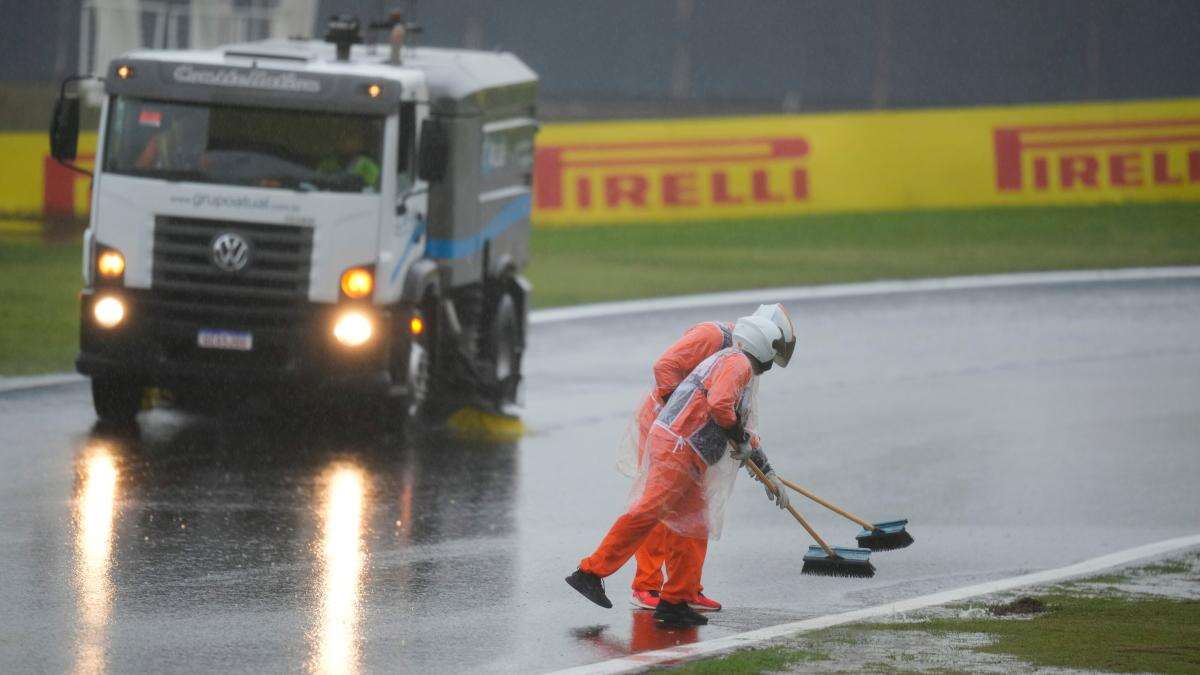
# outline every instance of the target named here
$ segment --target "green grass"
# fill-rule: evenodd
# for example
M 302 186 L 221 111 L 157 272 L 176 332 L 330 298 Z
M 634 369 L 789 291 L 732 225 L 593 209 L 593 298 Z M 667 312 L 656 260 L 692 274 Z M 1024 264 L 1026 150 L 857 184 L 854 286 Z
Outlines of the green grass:
M 1200 264 L 1200 204 L 1059 208 L 1028 208 L 794 217 L 785 219 L 535 229 L 532 240 L 533 262 L 528 272 L 535 285 L 534 302 L 537 307 L 655 296 L 792 285 L 1038 270 Z M 77 342 L 78 245 L 44 245 L 28 240 L 0 238 L 0 376 L 69 370 Z
M 672 674 L 693 675 L 714 675 L 730 673 L 741 674 L 756 674 L 782 671 L 797 663 L 825 660 L 826 656 L 812 651 L 791 649 L 782 647 L 765 649 L 742 651 L 719 658 L 689 663 L 669 670 Z
M 1189 560 L 1181 559 L 1179 560 L 1171 560 L 1153 564 L 1141 568 L 1142 572 L 1154 575 L 1167 575 L 1186 574 L 1192 570 L 1192 565 Z
M 1129 582 L 1132 577 L 1128 574 L 1110 574 L 1086 579 L 1067 582 L 1062 586 L 1065 588 L 1075 588 L 1079 586 L 1095 584 L 1110 585 L 1120 584 Z
M 540 307 L 595 301 L 789 285 L 1041 270 L 1189 264 L 1200 263 L 1200 204 L 1041 208 L 1011 208 L 984 210 L 827 215 L 750 221 L 717 221 L 690 223 L 535 229 L 532 244 L 534 260 L 528 272 L 535 286 L 535 304 Z
M 0 241 L 0 375 L 20 375 L 71 370 L 78 345 L 78 295 L 81 285 L 81 250 L 79 244 L 44 244 L 34 241 Z
M 885 624 L 866 626 L 864 630 L 915 630 L 939 633 L 986 633 L 996 638 L 994 644 L 979 648 L 981 652 L 1011 655 L 1027 663 L 1042 666 L 1118 672 L 1148 672 L 1179 673 L 1200 671 L 1200 602 L 1156 598 L 1102 597 L 1081 597 L 1060 594 L 1041 597 L 1048 611 L 1029 620 L 976 619 L 937 619 L 920 623 Z

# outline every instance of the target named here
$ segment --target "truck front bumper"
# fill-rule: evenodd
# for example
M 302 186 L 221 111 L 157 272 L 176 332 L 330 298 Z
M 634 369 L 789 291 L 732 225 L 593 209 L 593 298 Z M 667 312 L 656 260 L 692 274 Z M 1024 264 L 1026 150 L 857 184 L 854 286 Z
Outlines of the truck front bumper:
M 356 305 L 305 303 L 283 318 L 190 316 L 163 312 L 151 291 L 131 289 L 87 289 L 81 295 L 81 349 L 76 361 L 77 371 L 88 376 L 120 378 L 148 386 L 174 387 L 192 385 L 276 385 L 286 387 L 335 387 L 387 392 L 393 387 L 391 372 L 399 372 L 393 356 L 408 353 L 407 345 L 395 344 L 394 322 L 398 319 L 388 310 L 361 304 Z M 352 308 L 368 315 L 373 323 L 372 337 L 359 347 L 347 347 L 336 340 L 332 329 L 340 313 Z M 201 348 L 198 337 L 202 330 L 219 330 L 251 336 L 250 350 Z M 101 328 L 93 317 L 93 303 L 110 294 L 125 303 L 125 318 L 114 328 Z

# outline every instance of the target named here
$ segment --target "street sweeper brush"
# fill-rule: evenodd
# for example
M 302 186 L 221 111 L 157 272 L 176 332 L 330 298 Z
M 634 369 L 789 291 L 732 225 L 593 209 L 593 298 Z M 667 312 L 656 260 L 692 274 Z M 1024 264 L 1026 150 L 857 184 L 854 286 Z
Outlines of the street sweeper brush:
M 874 577 L 875 570 L 869 560 L 870 551 L 863 549 L 841 548 L 832 548 L 823 540 L 793 506 L 789 503 L 786 508 L 819 546 L 810 547 L 800 573 L 827 576 L 854 577 Z M 753 460 L 747 460 L 746 465 L 758 481 L 774 492 L 775 487 Z
M 912 544 L 914 540 L 906 530 L 907 518 L 877 523 L 870 523 L 821 498 L 786 478 L 779 477 L 781 483 L 802 495 L 861 526 L 863 530 L 856 538 L 860 547 L 875 551 L 886 551 L 904 548 Z
M 802 574 L 829 576 L 869 578 L 875 575 L 875 569 L 869 560 L 870 551 L 866 549 L 837 547 L 825 548 L 819 545 L 810 546 L 803 560 Z
M 912 544 L 914 540 L 906 530 L 907 519 L 869 524 L 856 537 L 859 546 L 872 551 L 886 551 L 904 548 Z

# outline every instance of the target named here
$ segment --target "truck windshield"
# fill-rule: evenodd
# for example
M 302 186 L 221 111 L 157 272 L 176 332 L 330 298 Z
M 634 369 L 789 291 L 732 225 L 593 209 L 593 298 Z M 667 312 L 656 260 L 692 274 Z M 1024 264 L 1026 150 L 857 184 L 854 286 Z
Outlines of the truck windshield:
M 358 192 L 376 193 L 379 188 L 384 118 L 371 116 L 186 103 L 119 97 L 113 101 L 108 127 L 103 168 L 108 172 L 145 177 L 309 191 Z

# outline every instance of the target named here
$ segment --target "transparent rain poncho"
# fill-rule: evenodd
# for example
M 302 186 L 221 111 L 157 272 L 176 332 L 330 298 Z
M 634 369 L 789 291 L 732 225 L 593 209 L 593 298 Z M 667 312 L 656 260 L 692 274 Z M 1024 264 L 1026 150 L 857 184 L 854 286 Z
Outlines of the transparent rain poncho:
M 662 408 L 659 392 L 676 388 L 700 363 L 716 352 L 731 347 L 734 324 L 719 322 L 702 322 L 691 327 L 659 357 L 652 368 L 653 376 L 650 386 L 650 392 L 642 397 L 624 437 L 619 445 L 616 464 L 619 472 L 631 477 L 635 477 L 645 448 L 639 446 L 644 443 L 647 432 Z
M 643 399 L 619 452 L 618 468 L 628 475 L 631 468 L 634 479 L 628 503 L 630 512 L 649 511 L 671 530 L 685 537 L 719 539 L 723 528 L 725 511 L 740 464 L 730 456 L 727 447 L 715 463 L 708 465 L 685 438 L 680 437 L 661 424 L 652 424 L 644 446 L 639 448 L 639 418 L 644 419 L 647 403 Z M 751 434 L 757 426 L 757 404 L 758 378 L 754 377 L 744 391 L 738 406 L 738 413 Z
M 635 479 L 640 471 L 640 466 L 644 458 L 644 444 L 650 429 L 662 406 L 661 402 L 651 392 L 642 397 L 629 422 L 618 446 L 616 461 L 616 468 L 621 474 Z

